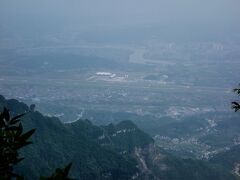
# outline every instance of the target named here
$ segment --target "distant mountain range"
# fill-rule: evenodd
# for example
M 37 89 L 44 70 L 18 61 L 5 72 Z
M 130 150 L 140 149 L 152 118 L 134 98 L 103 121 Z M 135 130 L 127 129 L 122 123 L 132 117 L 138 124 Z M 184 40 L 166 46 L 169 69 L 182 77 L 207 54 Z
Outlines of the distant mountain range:
M 27 113 L 22 120 L 23 122 L 24 130 L 35 128 L 37 129 L 32 138 L 33 144 L 25 148 L 21 153 L 26 158 L 15 168 L 19 173 L 24 175 L 27 179 L 36 179 L 42 175 L 46 176 L 51 174 L 56 167 L 62 167 L 70 162 L 74 163 L 69 176 L 78 179 L 89 180 L 93 179 L 122 180 L 128 179 L 157 180 L 159 179 L 164 180 L 220 180 L 225 180 L 236 179 L 231 173 L 232 163 L 236 158 L 228 158 L 231 154 L 220 156 L 211 162 L 189 159 L 183 159 L 172 155 L 156 146 L 153 139 L 147 134 L 138 128 L 135 124 L 130 121 L 123 121 L 117 124 L 111 124 L 104 126 L 97 126 L 93 124 L 88 120 L 80 120 L 70 123 L 62 123 L 58 118 L 43 116 L 40 112 L 31 110 L 26 104 L 13 99 L 8 100 L 0 95 L 0 108 L 7 107 L 13 116 L 25 112 Z M 229 160 L 229 168 L 224 168 L 224 162 Z M 239 148 L 233 157 L 238 156 Z M 237 169 L 237 163 L 234 168 Z

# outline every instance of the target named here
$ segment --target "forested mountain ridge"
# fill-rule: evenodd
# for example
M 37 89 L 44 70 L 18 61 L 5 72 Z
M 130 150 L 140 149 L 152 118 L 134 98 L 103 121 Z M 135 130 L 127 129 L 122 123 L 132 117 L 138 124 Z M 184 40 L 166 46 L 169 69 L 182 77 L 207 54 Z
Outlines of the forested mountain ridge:
M 49 175 L 56 167 L 63 166 L 70 162 L 74 163 L 73 164 L 70 174 L 73 178 L 82 179 L 163 179 L 167 180 L 184 179 L 200 179 L 233 179 L 233 176 L 224 171 L 219 171 L 211 166 L 206 162 L 188 159 L 181 159 L 173 156 L 155 146 L 152 138 L 141 130 L 134 124 L 130 121 L 123 121 L 118 124 L 110 124 L 106 126 L 96 126 L 87 120 L 79 120 L 71 123 L 63 124 L 58 118 L 43 116 L 41 113 L 30 108 L 25 104 L 16 100 L 7 100 L 0 95 L 0 108 L 4 106 L 8 108 L 13 116 L 25 112 L 27 112 L 23 119 L 23 125 L 26 130 L 33 128 L 37 129 L 32 138 L 33 144 L 26 148 L 21 152 L 25 159 L 15 168 L 19 173 L 25 175 L 26 179 L 36 179 L 42 175 Z
M 47 117 L 36 111 L 34 112 L 29 112 L 28 106 L 15 100 L 6 100 L 1 97 L 1 106 L 6 106 L 13 114 L 17 114 L 21 112 L 28 112 L 25 116 L 23 119 L 23 125 L 25 129 L 31 129 L 32 127 L 36 127 L 36 132 L 32 138 L 33 144 L 29 148 L 25 148 L 22 153 L 25 159 L 17 168 L 19 172 L 25 175 L 26 179 L 36 179 L 42 175 L 49 175 L 56 168 L 64 165 L 70 162 L 74 164 L 71 171 L 71 175 L 76 178 L 81 177 L 81 179 L 128 179 L 134 175 L 137 171 L 136 165 L 136 161 L 122 157 L 112 150 L 99 146 L 94 140 L 81 133 L 75 134 L 68 128 L 57 118 L 53 118 Z

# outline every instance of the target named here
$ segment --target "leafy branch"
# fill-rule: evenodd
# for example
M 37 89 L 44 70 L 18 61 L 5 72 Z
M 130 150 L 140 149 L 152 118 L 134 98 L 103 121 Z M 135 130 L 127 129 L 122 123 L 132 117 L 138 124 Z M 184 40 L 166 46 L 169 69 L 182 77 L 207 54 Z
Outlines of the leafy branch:
M 235 111 L 236 113 L 239 109 L 240 111 L 240 102 L 238 102 L 234 101 L 233 103 L 232 101 L 232 109 L 236 110 Z M 238 95 L 240 95 L 240 85 L 239 83 L 239 87 L 234 89 L 233 91 Z
M 45 177 L 41 177 L 40 180 L 75 180 L 73 179 L 68 177 L 69 172 L 72 165 L 72 163 L 69 164 L 65 167 L 62 169 L 58 168 L 56 169 L 54 174 L 50 177 L 46 178 Z
M 36 129 L 33 129 L 24 133 L 23 132 L 23 128 L 20 117 L 21 118 L 26 114 L 21 114 L 16 116 L 12 118 L 10 118 L 10 114 L 8 110 L 4 107 L 3 112 L 0 113 L 0 180 L 10 180 L 14 178 L 17 180 L 22 180 L 25 178 L 24 177 L 18 174 L 13 172 L 13 167 L 24 159 L 23 157 L 20 157 L 18 151 L 25 146 L 26 146 L 32 143 L 29 139 L 34 133 Z M 62 169 L 58 168 L 56 169 L 54 174 L 50 177 L 44 178 L 39 178 L 42 180 L 74 180 L 68 177 L 68 175 L 72 164 L 71 163 Z
M 1 179 L 8 180 L 12 178 L 22 179 L 23 177 L 13 172 L 13 166 L 17 164 L 23 160 L 24 158 L 20 157 L 18 151 L 19 149 L 32 143 L 29 139 L 35 131 L 35 129 L 33 129 L 23 134 L 23 129 L 21 121 L 20 123 L 20 118 L 26 114 L 21 114 L 12 118 L 10 118 L 10 116 L 9 112 L 5 107 L 3 111 L 0 115 L 0 175 Z

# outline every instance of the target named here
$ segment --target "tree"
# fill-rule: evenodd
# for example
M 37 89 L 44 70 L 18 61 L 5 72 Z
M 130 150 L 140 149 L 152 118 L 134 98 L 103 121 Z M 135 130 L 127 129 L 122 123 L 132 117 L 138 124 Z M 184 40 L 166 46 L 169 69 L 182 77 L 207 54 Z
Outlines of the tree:
M 21 114 L 15 117 L 11 118 L 9 112 L 5 107 L 3 111 L 0 115 L 0 175 L 1 179 L 8 180 L 12 178 L 22 179 L 23 177 L 13 172 L 13 166 L 17 164 L 25 158 L 20 157 L 18 151 L 23 147 L 28 145 L 32 143 L 29 139 L 35 131 L 35 129 L 33 129 L 25 133 L 23 133 L 23 128 L 20 119 L 24 114 Z
M 239 101 L 235 101 L 233 102 L 232 103 L 232 107 L 235 111 L 236 113 L 239 109 L 240 111 L 240 102 Z M 240 96 L 240 85 L 239 83 L 239 87 L 234 89 L 233 91 L 238 95 Z
M 72 165 L 72 163 L 69 164 L 65 167 L 62 169 L 58 168 L 56 169 L 54 174 L 52 176 L 45 178 L 46 177 L 41 177 L 41 179 L 39 180 L 73 180 L 73 179 L 68 177 L 69 172 Z
M 3 112 L 0 113 L 0 180 L 10 180 L 14 178 L 18 180 L 22 180 L 25 178 L 24 177 L 18 174 L 13 172 L 13 167 L 24 159 L 24 158 L 19 156 L 19 150 L 25 146 L 26 146 L 32 143 L 29 139 L 33 134 L 35 131 L 35 129 L 30 130 L 25 133 L 23 133 L 23 128 L 20 117 L 21 118 L 26 114 L 21 114 L 12 118 L 10 118 L 10 114 L 8 110 L 5 108 L 4 107 Z M 58 168 L 56 169 L 54 174 L 52 176 L 45 178 L 39 178 L 42 180 L 73 180 L 70 178 L 68 178 L 68 174 L 72 164 L 71 163 L 62 169 Z

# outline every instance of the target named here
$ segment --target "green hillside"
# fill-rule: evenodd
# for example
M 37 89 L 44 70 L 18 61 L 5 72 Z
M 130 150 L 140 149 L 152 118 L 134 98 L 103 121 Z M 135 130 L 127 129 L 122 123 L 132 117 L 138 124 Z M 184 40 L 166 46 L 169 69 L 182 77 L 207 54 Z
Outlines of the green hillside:
M 87 180 L 96 179 L 133 179 L 152 180 L 156 179 L 173 180 L 178 179 L 195 180 L 214 180 L 225 179 L 229 180 L 234 178 L 230 173 L 221 169 L 217 169 L 207 162 L 191 159 L 183 159 L 173 156 L 154 145 L 154 141 L 149 135 L 142 131 L 134 124 L 130 121 L 123 121 L 117 124 L 110 124 L 106 126 L 97 126 L 93 124 L 88 120 L 79 120 L 71 123 L 63 124 L 58 118 L 43 116 L 40 112 L 32 110 L 25 104 L 14 100 L 7 100 L 0 95 L 0 104 L 1 108 L 4 106 L 8 108 L 13 116 L 26 111 L 26 114 L 23 119 L 23 125 L 25 130 L 35 128 L 37 129 L 32 138 L 33 144 L 23 149 L 21 153 L 25 158 L 16 168 L 17 172 L 24 175 L 27 179 L 37 179 L 41 175 L 48 176 L 58 167 L 62 167 L 70 162 L 74 163 L 70 172 L 70 176 L 79 179 Z
M 221 153 L 220 153 L 216 156 L 211 159 L 210 158 L 210 162 L 218 165 L 222 167 L 223 167 L 229 171 L 233 172 L 235 173 L 234 174 L 238 173 L 238 178 L 240 177 L 239 175 L 240 173 L 239 168 L 237 172 L 234 172 L 235 167 L 236 168 L 239 167 L 240 161 L 240 155 L 239 157 L 240 151 L 240 145 L 234 147 L 228 151 Z

